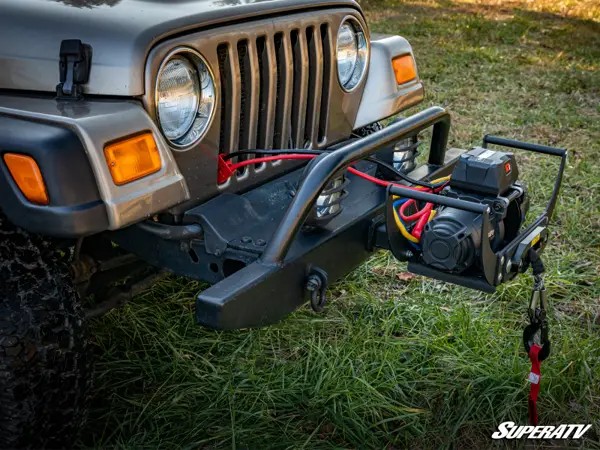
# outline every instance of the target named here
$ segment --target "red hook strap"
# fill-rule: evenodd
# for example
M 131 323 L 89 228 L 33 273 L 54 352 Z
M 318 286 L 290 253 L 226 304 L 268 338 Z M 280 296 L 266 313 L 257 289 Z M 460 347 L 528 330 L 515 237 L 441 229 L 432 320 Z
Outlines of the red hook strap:
M 542 347 L 536 344 L 532 344 L 529 351 L 529 355 L 532 365 L 528 380 L 531 384 L 528 402 L 528 412 L 530 425 L 538 425 L 537 401 L 540 389 L 541 373 L 541 362 L 539 359 L 539 353 L 542 349 Z

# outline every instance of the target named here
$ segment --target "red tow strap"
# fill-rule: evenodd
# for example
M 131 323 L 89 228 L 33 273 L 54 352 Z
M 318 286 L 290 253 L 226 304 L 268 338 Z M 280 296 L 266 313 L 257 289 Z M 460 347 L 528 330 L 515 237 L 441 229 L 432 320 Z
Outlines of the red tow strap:
M 531 384 L 528 402 L 528 412 L 530 425 L 538 426 L 537 401 L 540 389 L 541 373 L 541 362 L 538 357 L 538 355 L 542 347 L 536 344 L 532 344 L 530 348 L 529 355 L 532 365 L 528 380 Z

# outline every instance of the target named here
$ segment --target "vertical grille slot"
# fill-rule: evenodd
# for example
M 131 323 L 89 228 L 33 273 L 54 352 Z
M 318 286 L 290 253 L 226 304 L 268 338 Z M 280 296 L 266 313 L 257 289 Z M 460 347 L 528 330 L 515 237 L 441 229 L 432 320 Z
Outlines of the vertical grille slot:
M 248 140 L 249 120 L 251 116 L 250 107 L 250 100 L 251 88 L 249 76 L 250 70 L 250 64 L 248 52 L 248 44 L 246 40 L 242 40 L 237 43 L 237 55 L 240 78 L 240 109 L 239 120 L 238 143 L 238 149 L 241 150 L 249 149 Z M 238 169 L 237 176 L 242 176 L 247 173 L 248 167 Z M 239 161 L 247 159 L 247 155 L 242 155 L 235 159 Z
M 266 53 L 266 40 L 264 36 L 260 36 L 256 41 L 258 64 L 258 68 L 260 83 L 260 91 L 258 105 L 258 118 L 257 141 L 257 148 L 265 148 L 266 136 L 265 132 L 266 124 L 266 111 L 268 107 L 268 70 L 268 65 Z
M 283 149 L 291 148 L 289 140 L 291 136 L 291 97 L 293 81 L 293 63 L 291 55 L 291 47 L 288 39 L 284 39 L 284 33 L 277 33 L 274 39 L 277 71 L 276 110 L 275 117 L 274 148 Z
M 330 30 L 328 24 L 321 24 L 321 40 L 323 60 L 323 85 L 320 112 L 320 116 L 318 132 L 318 143 L 320 144 L 324 142 L 327 136 L 329 107 L 330 99 L 331 79 L 333 55 L 333 47 L 330 35 Z
M 306 142 L 310 142 L 314 147 L 317 143 L 318 126 L 320 111 L 321 95 L 323 86 L 322 45 L 320 34 L 320 28 L 311 27 L 306 29 L 306 37 L 308 46 L 309 66 L 309 76 L 308 87 L 309 91 L 306 112 L 306 124 L 304 136 Z
M 225 153 L 235 152 L 238 148 L 240 123 L 240 100 L 242 93 L 240 77 L 240 68 L 237 53 L 237 47 L 233 47 L 227 44 L 220 44 L 217 49 L 219 64 L 219 69 L 221 76 L 221 113 L 220 152 Z
M 292 104 L 292 137 L 295 148 L 304 148 L 306 110 L 305 106 L 307 101 L 308 85 L 308 52 L 305 32 L 298 30 L 293 30 L 291 34 L 291 40 L 294 70 L 295 71 Z
M 248 63 L 247 70 L 249 81 L 250 99 L 248 103 L 248 124 L 246 145 L 245 149 L 253 149 L 257 148 L 257 143 L 258 123 L 260 115 L 259 112 L 259 105 L 261 92 L 261 81 L 256 42 L 248 42 Z
M 248 133 L 249 129 L 249 121 L 251 116 L 250 105 L 251 100 L 250 95 L 252 90 L 249 77 L 250 71 L 250 63 L 248 51 L 248 43 L 246 40 L 238 41 L 237 47 L 239 68 L 240 68 L 240 85 L 241 89 L 240 100 L 240 112 L 239 121 L 240 125 L 239 130 L 239 149 L 244 150 L 249 148 L 249 137 Z
M 257 40 L 257 44 L 259 56 L 260 76 L 261 80 L 260 87 L 261 94 L 260 99 L 259 126 L 259 134 L 258 147 L 262 149 L 272 149 L 273 145 L 276 105 L 276 90 L 278 79 L 275 50 L 273 40 L 269 37 L 262 37 Z
M 240 110 L 239 150 L 255 149 L 257 145 L 257 136 L 261 95 L 265 95 L 265 90 L 261 90 L 261 76 L 260 61 L 258 55 L 258 46 L 251 45 L 248 40 L 240 40 L 237 45 L 241 87 Z
M 217 49 L 218 60 L 220 76 L 220 87 L 221 109 L 220 127 L 219 150 L 220 153 L 226 153 L 230 151 L 229 145 L 230 125 L 232 121 L 232 111 L 230 107 L 232 96 L 233 83 L 232 82 L 232 75 L 230 69 L 230 58 L 227 44 L 220 44 Z

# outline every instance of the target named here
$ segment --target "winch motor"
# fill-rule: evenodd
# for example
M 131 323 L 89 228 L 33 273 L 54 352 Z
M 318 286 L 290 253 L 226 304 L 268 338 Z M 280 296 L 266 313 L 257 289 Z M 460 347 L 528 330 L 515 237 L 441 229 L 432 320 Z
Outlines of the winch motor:
M 481 148 L 476 148 L 460 156 L 454 169 L 448 186 L 441 193 L 448 197 L 487 205 L 490 209 L 489 219 L 490 225 L 487 238 L 493 251 L 498 250 L 517 236 L 526 216 L 529 204 L 526 187 L 518 179 L 519 171 L 513 154 Z M 422 258 L 424 263 L 442 271 L 453 273 L 462 273 L 480 261 L 482 223 L 483 215 L 451 207 L 439 206 L 434 217 L 425 227 L 421 238 Z

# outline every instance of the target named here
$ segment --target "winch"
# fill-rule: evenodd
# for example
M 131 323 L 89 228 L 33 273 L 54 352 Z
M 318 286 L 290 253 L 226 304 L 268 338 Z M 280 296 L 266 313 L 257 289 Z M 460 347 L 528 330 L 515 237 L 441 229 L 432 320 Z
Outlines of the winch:
M 431 182 L 433 187 L 428 193 L 416 186 L 401 187 L 397 185 L 389 185 L 386 226 L 390 249 L 398 259 L 409 262 L 407 270 L 429 277 L 492 293 L 496 286 L 526 270 L 530 263 L 529 250 L 542 251 L 548 239 L 547 226 L 555 205 L 566 161 L 566 150 L 490 136 L 485 136 L 482 147 L 476 147 L 460 156 L 450 176 Z M 550 200 L 544 212 L 522 231 L 529 208 L 529 198 L 526 186 L 519 178 L 519 170 L 513 153 L 487 149 L 488 144 L 524 150 L 561 157 L 561 163 Z
M 518 168 L 513 154 L 476 148 L 461 156 L 454 169 L 448 186 L 441 193 L 446 196 L 489 206 L 491 211 L 488 237 L 492 250 L 497 250 L 517 236 L 528 209 L 528 198 L 525 186 L 518 181 Z M 481 242 L 482 218 L 479 214 L 450 207 L 440 206 L 435 215 L 425 226 L 421 239 L 423 261 L 432 267 L 453 273 L 462 273 L 477 263 L 481 250 Z

